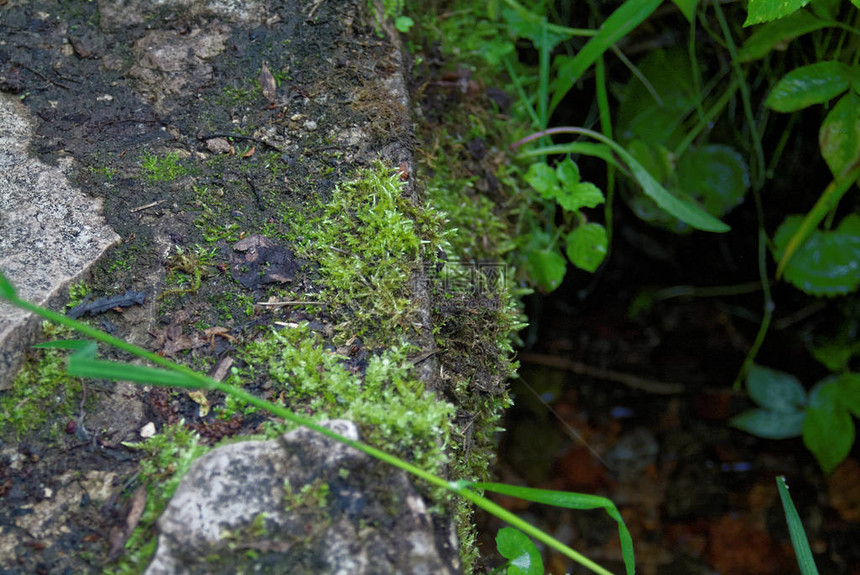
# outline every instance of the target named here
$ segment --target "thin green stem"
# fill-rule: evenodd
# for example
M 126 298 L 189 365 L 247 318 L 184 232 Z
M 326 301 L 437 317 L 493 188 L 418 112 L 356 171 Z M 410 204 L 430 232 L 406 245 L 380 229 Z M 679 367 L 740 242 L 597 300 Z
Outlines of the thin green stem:
M 72 328 L 97 341 L 110 345 L 178 373 L 188 377 L 187 381 L 174 384 L 179 387 L 217 390 L 286 420 L 308 428 L 325 436 L 387 463 L 425 481 L 462 497 L 520 530 L 558 551 L 594 572 L 603 575 L 612 575 L 610 572 L 551 536 L 465 486 L 443 479 L 408 462 L 376 448 L 343 436 L 307 418 L 300 416 L 285 408 L 261 399 L 241 388 L 218 381 L 115 337 L 51 310 L 43 308 L 18 298 L 0 273 L 0 297 L 6 297 L 10 303 L 59 324 Z
M 613 135 L 611 117 L 606 80 L 604 59 L 601 55 L 596 61 L 596 96 L 602 133 L 608 138 L 612 139 Z M 615 182 L 615 167 L 607 161 L 605 205 L 604 209 L 605 227 L 607 238 L 607 252 L 604 259 L 609 259 L 613 244 L 613 206 Z
M 710 124 L 713 119 L 720 114 L 730 101 L 738 87 L 738 83 L 736 78 L 717 101 L 704 115 L 700 116 L 700 121 L 692 129 L 688 131 L 684 138 L 678 145 L 673 152 L 676 158 L 681 156 L 695 140 Z
M 764 341 L 771 323 L 775 306 L 772 298 L 769 279 L 767 275 L 767 236 L 761 223 L 759 229 L 758 263 L 762 290 L 764 294 L 763 317 L 756 337 L 733 384 L 733 389 L 738 392 L 741 388 L 743 379 L 754 361 L 760 348 Z

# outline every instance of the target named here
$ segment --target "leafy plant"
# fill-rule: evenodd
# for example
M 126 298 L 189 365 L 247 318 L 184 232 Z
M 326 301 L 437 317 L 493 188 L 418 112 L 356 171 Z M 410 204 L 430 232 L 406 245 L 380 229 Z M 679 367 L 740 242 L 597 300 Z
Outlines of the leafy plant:
M 212 390 L 219 391 L 238 401 L 269 412 L 292 423 L 303 426 L 385 462 L 429 483 L 463 498 L 558 551 L 597 574 L 610 575 L 610 572 L 541 530 L 534 527 L 502 507 L 478 494 L 479 489 L 524 496 L 532 500 L 553 504 L 553 501 L 571 501 L 569 507 L 583 509 L 581 498 L 595 497 L 592 507 L 605 507 L 620 520 L 620 516 L 612 503 L 600 497 L 492 484 L 449 481 L 374 447 L 345 437 L 283 407 L 261 399 L 239 387 L 216 380 L 80 322 L 48 309 L 42 308 L 19 298 L 12 284 L 0 272 L 0 297 L 13 305 L 36 314 L 60 325 L 71 328 L 96 341 L 70 340 L 46 342 L 37 347 L 52 349 L 64 349 L 73 351 L 68 360 L 67 371 L 70 376 L 135 382 L 143 384 L 174 387 L 197 390 Z M 102 342 L 146 360 L 160 367 L 151 367 L 96 359 L 97 342 Z M 632 575 L 634 571 L 632 544 L 627 549 L 622 543 L 627 573 Z M 627 530 L 621 521 L 619 529 Z
M 754 364 L 748 371 L 746 384 L 749 395 L 759 407 L 742 413 L 731 420 L 732 426 L 757 436 L 769 439 L 784 439 L 802 436 L 805 445 L 813 454 L 826 474 L 832 471 L 847 457 L 854 442 L 855 428 L 852 416 L 860 417 L 860 375 L 849 372 L 836 376 L 830 376 L 815 384 L 808 394 L 799 380 L 789 374 Z

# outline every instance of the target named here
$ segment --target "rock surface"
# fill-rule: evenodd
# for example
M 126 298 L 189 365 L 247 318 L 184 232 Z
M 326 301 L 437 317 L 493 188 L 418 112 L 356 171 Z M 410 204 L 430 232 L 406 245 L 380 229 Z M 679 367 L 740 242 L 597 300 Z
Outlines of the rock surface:
M 437 537 L 427 508 L 405 475 L 363 453 L 307 429 L 298 429 L 274 440 L 243 442 L 220 447 L 195 460 L 159 521 L 158 550 L 146 573 L 152 575 L 242 572 L 308 574 L 443 574 L 456 572 L 456 543 L 452 535 Z M 354 423 L 338 420 L 327 422 L 325 426 L 355 441 L 359 437 Z
M 101 213 L 101 201 L 89 197 L 71 183 L 60 166 L 51 166 L 30 155 L 28 149 L 33 134 L 32 121 L 27 110 L 15 97 L 0 92 L 0 268 L 17 289 L 20 297 L 34 303 L 45 305 L 64 293 L 70 283 L 80 280 L 89 268 L 120 237 L 105 223 Z M 19 310 L 4 302 L 0 302 L 0 391 L 11 386 L 11 378 L 19 366 L 24 352 L 35 336 L 39 322 L 32 314 Z

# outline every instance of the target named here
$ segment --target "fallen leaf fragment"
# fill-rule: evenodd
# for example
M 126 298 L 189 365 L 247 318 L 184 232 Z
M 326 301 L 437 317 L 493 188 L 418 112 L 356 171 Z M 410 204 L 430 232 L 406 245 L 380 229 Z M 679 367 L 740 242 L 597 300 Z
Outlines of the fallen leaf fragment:
M 258 79 L 263 96 L 271 103 L 274 103 L 276 95 L 277 85 L 275 79 L 269 70 L 265 60 L 262 64 L 261 71 Z

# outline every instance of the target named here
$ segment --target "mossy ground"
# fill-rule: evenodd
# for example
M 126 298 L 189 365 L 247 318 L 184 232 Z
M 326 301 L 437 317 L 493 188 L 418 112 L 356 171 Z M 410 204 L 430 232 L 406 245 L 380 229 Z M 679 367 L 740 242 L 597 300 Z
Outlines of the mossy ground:
M 218 56 L 219 85 L 181 96 L 176 112 L 167 121 L 143 105 L 131 124 L 109 121 L 101 139 L 73 141 L 65 146 L 80 150 L 78 184 L 105 198 L 105 213 L 124 241 L 98 267 L 86 287 L 97 297 L 131 288 L 147 288 L 155 317 L 132 310 L 89 321 L 153 346 L 152 334 L 173 329 L 190 339 L 214 328 L 209 345 L 160 351 L 199 370 L 208 370 L 227 353 L 234 359 L 231 381 L 315 418 L 349 417 L 357 422 L 365 440 L 440 473 L 471 479 L 485 479 L 502 409 L 509 403 L 504 381 L 512 373 L 510 339 L 520 320 L 512 293 L 513 275 L 508 268 L 500 280 L 470 275 L 466 283 L 459 263 L 498 262 L 509 247 L 506 224 L 492 201 L 480 197 L 474 164 L 463 170 L 460 161 L 464 126 L 470 137 L 488 137 L 501 126 L 486 116 L 446 117 L 457 124 L 433 135 L 422 132 L 425 153 L 438 159 L 420 163 L 417 174 L 407 174 L 363 143 L 351 148 L 342 137 L 350 126 L 363 126 L 373 149 L 402 145 L 412 139 L 401 105 L 384 98 L 382 75 L 393 66 L 383 41 L 368 40 L 374 32 L 357 25 L 355 36 L 330 55 L 292 41 L 284 30 L 259 29 L 251 46 L 244 31 L 229 39 L 239 52 Z M 159 434 L 132 452 L 141 457 L 141 473 L 124 487 L 128 496 L 141 484 L 149 485 L 146 511 L 113 572 L 140 572 L 154 548 L 154 523 L 188 463 L 210 446 L 235 434 L 275 433 L 287 427 L 217 396 L 205 398 L 212 410 L 204 415 L 188 393 L 154 389 L 145 396 L 149 416 L 163 425 Z M 250 290 L 233 281 L 228 270 L 235 242 L 256 232 L 294 251 L 303 265 L 291 282 Z M 426 358 L 413 281 L 422 277 L 430 284 L 433 326 L 441 385 L 431 394 L 414 365 Z M 303 105 L 301 114 L 268 108 L 255 79 L 263 58 L 290 97 L 289 106 Z M 92 92 L 112 90 L 116 97 L 133 100 L 129 83 L 83 59 L 66 72 L 85 73 Z M 42 395 L 25 403 L 44 411 L 55 399 L 47 382 L 62 371 L 59 352 L 38 352 L 52 358 L 51 368 L 29 368 L 48 379 L 26 380 L 21 389 Z M 467 506 L 458 504 L 467 571 L 475 554 Z M 314 79 L 308 72 L 361 53 L 364 64 L 339 65 L 333 74 Z M 223 132 L 233 152 L 209 153 L 204 137 Z M 65 381 L 64 409 L 75 409 L 81 397 L 73 381 Z M 408 198 L 403 186 L 416 177 L 427 204 Z M 134 136 L 119 132 L 119 126 L 141 125 L 165 127 Z M 47 92 L 27 99 L 36 110 L 55 96 Z M 268 307 L 257 305 L 260 301 L 312 302 Z M 313 118 L 320 128 L 305 131 L 306 120 Z M 273 131 L 290 137 L 272 140 L 266 134 Z M 85 105 L 66 98 L 61 106 Z M 321 13 L 342 8 L 324 4 Z M 321 45 L 331 39 L 319 30 Z M 98 16 L 88 5 L 86 18 Z

